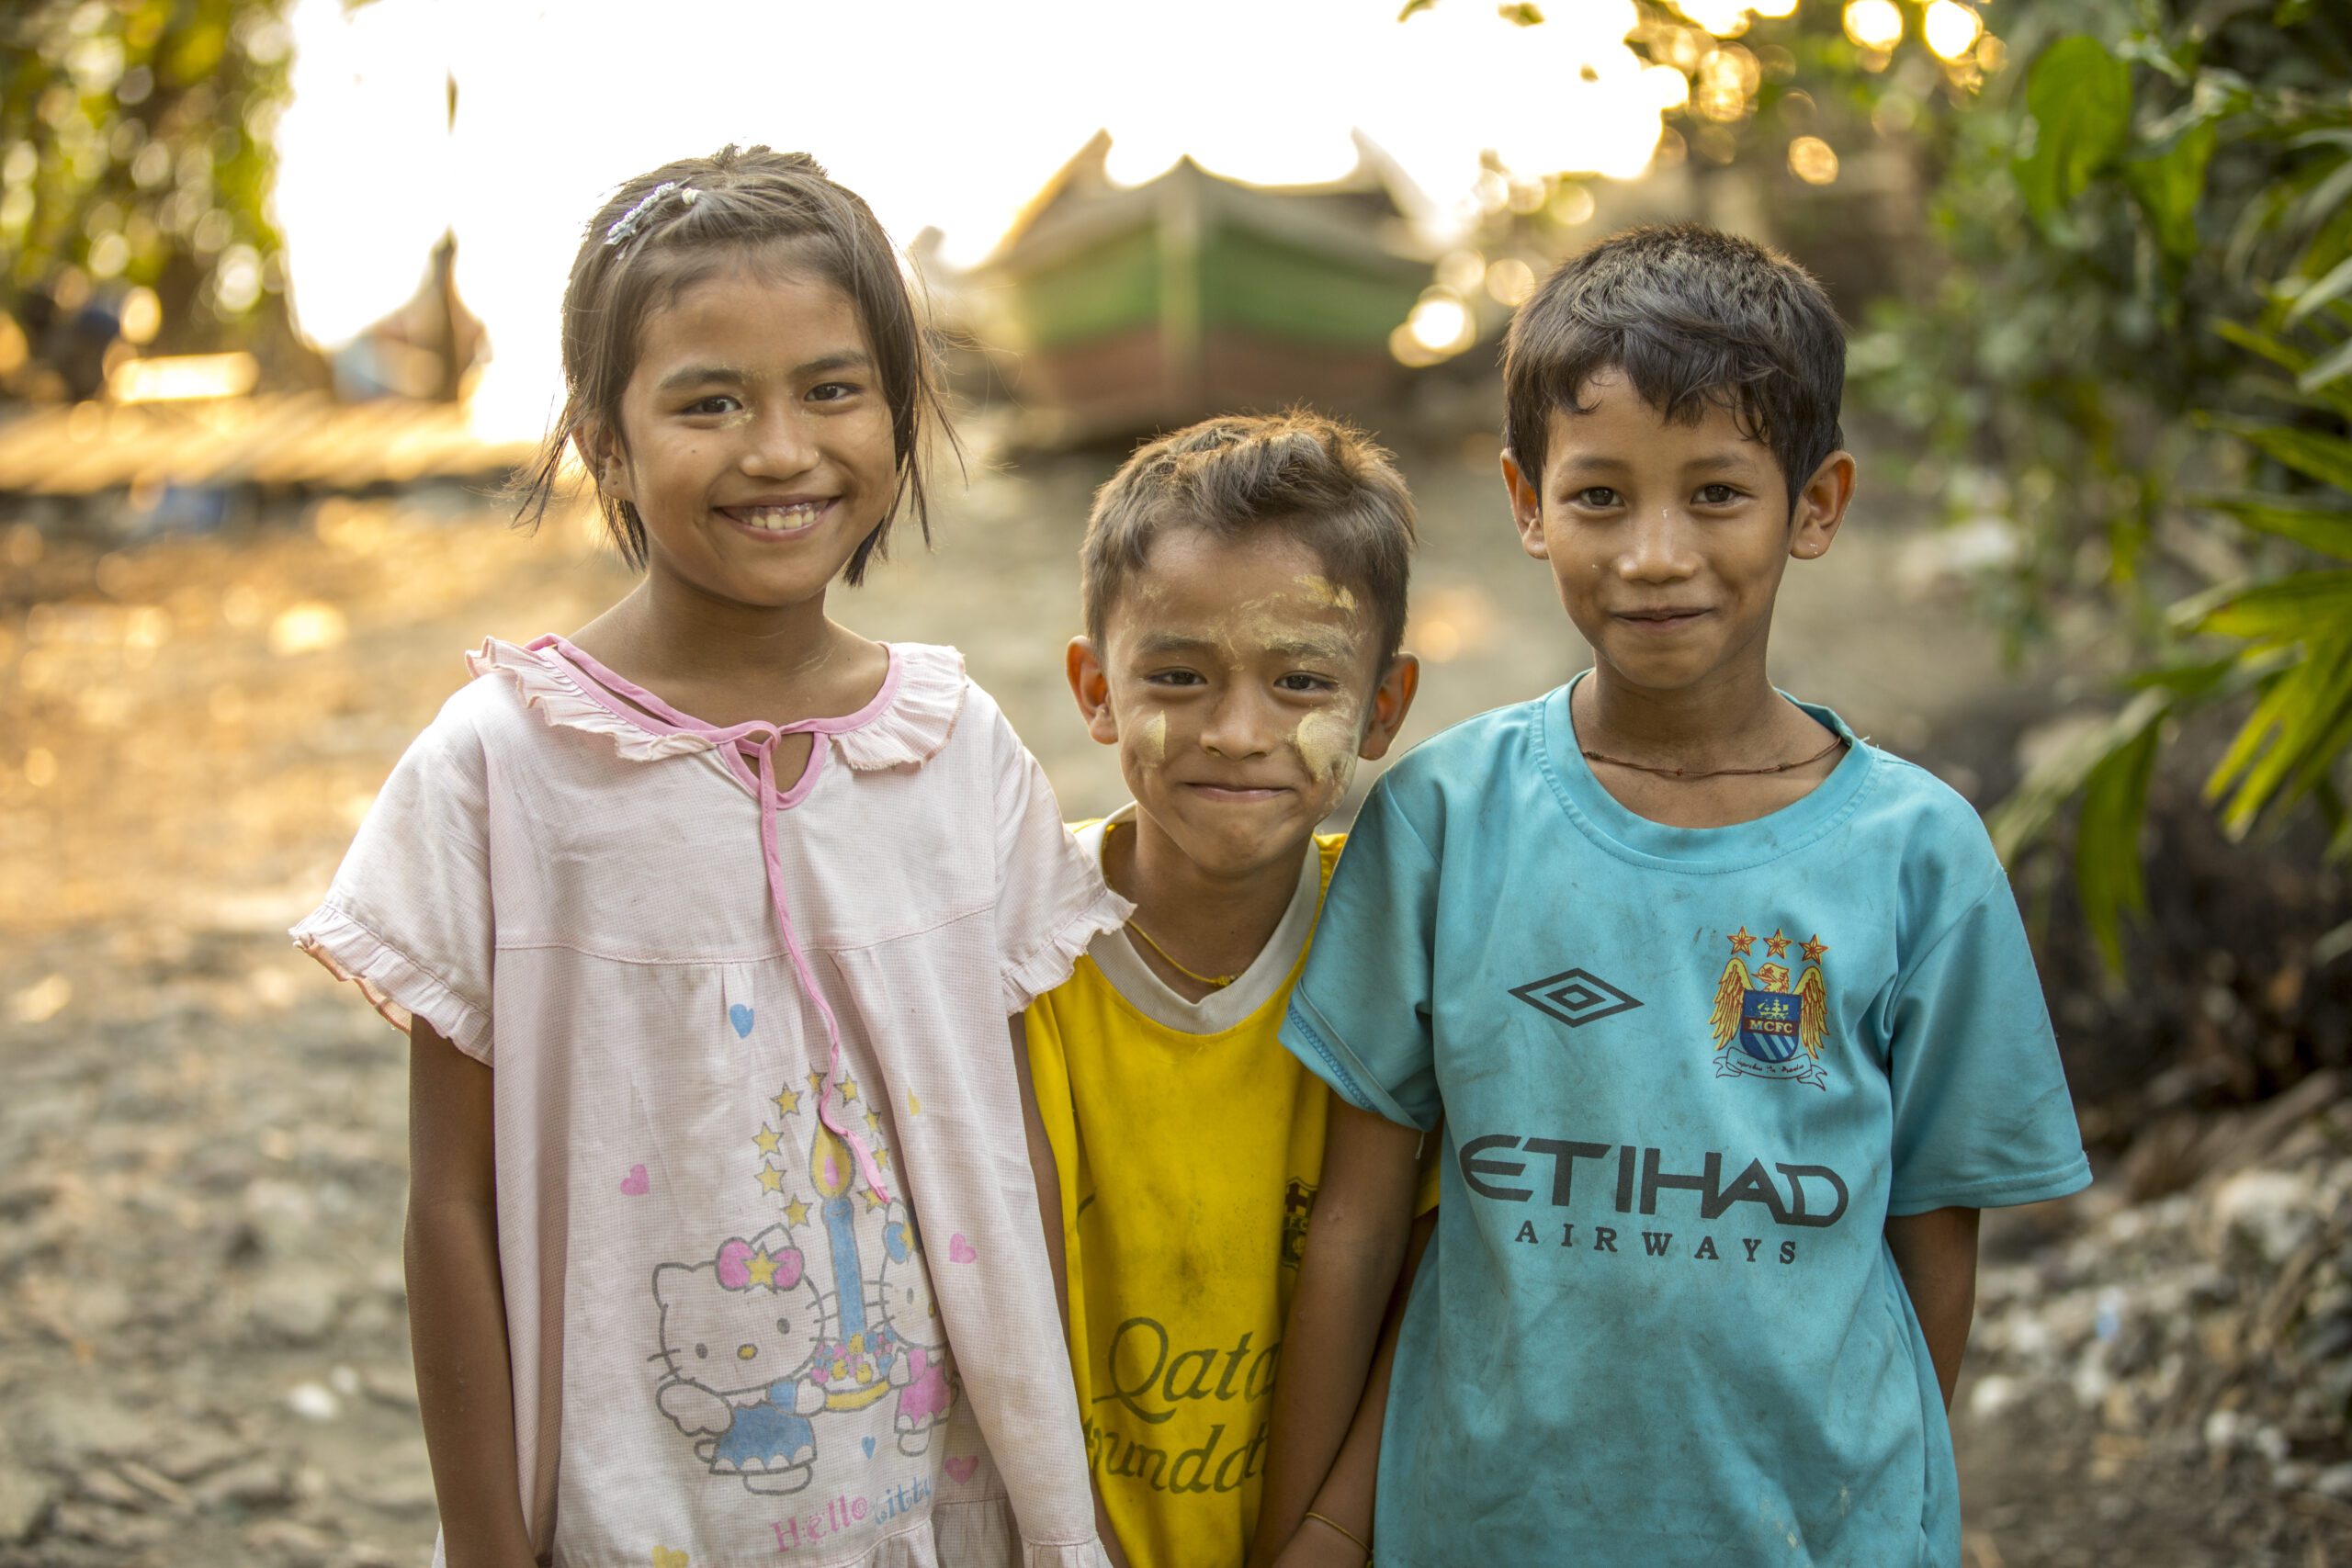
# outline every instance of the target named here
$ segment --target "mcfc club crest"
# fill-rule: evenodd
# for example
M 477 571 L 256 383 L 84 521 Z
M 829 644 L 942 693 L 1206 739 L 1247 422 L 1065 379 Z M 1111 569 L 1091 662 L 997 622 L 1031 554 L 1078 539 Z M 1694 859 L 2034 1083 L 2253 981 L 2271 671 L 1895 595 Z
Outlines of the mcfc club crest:
M 1821 961 L 1828 947 L 1815 936 L 1800 943 L 1777 930 L 1767 939 L 1750 935 L 1744 927 L 1727 938 L 1733 951 L 1717 986 L 1711 1021 L 1714 1042 L 1716 1077 L 1751 1077 L 1803 1082 L 1826 1089 L 1826 1075 L 1820 1063 L 1827 1023 L 1826 986 Z M 1751 971 L 1748 962 L 1758 941 L 1766 944 L 1766 960 Z M 1793 980 L 1788 950 L 1797 948 Z

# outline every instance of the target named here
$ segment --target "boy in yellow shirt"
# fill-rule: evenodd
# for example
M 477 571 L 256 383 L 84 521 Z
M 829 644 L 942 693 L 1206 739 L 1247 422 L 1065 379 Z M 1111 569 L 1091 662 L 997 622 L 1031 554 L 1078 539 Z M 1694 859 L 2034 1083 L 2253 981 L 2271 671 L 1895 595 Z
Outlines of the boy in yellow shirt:
M 1315 830 L 1341 801 L 1359 759 L 1379 759 L 1393 742 L 1416 692 L 1418 663 L 1401 651 L 1414 517 L 1409 494 L 1384 452 L 1349 426 L 1298 412 L 1210 419 L 1138 450 L 1098 494 L 1083 547 L 1086 633 L 1069 646 L 1068 676 L 1091 736 L 1115 748 L 1133 804 L 1078 831 L 1136 912 L 1125 931 L 1098 938 L 1066 984 L 1034 1002 L 1024 1021 L 1035 1089 L 1059 1173 L 1071 1359 L 1100 1507 L 1133 1568 L 1238 1568 L 1254 1532 L 1283 1327 L 1321 1175 L 1329 1093 L 1276 1039 L 1342 840 Z M 1363 1561 L 1383 1398 L 1368 1395 L 1355 1431 L 1284 1561 Z

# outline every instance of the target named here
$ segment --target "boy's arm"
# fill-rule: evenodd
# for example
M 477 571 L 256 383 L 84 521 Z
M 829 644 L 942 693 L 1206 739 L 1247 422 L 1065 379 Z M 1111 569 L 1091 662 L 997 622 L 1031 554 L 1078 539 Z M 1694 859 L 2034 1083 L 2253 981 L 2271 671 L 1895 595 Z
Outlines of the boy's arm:
M 529 1568 L 536 1561 L 521 1506 L 513 1408 L 513 1388 L 498 1247 L 492 1150 L 492 1069 L 462 1053 L 419 1017 L 411 1026 L 410 1192 L 403 1241 L 413 1349 L 420 1406 L 449 1568 Z
M 1061 1195 L 1057 1161 L 1045 1126 L 1035 1092 L 1025 1031 L 1025 1014 L 1009 1017 L 1010 1040 L 1021 1099 L 1025 1135 L 1064 1345 L 1069 1343 L 1069 1311 Z M 1097 1535 L 1114 1568 L 1128 1568 L 1127 1560 L 1108 1517 L 1098 1477 L 1089 1471 Z
M 1323 1177 L 1287 1325 L 1272 1412 L 1268 1466 L 1251 1553 L 1252 1562 L 1270 1562 L 1297 1530 L 1343 1448 L 1363 1398 L 1383 1318 L 1406 1256 L 1418 1178 L 1420 1133 L 1333 1099 Z
M 1913 1215 L 1891 1217 L 1885 1226 L 1886 1239 L 1918 1317 L 1934 1364 L 1946 1409 L 1951 1405 L 1973 1317 L 1980 1212 L 1973 1208 L 1948 1207 Z
M 1275 1568 L 1358 1567 L 1363 1555 L 1352 1542 L 1372 1540 L 1378 1463 L 1391 1378 L 1407 1302 L 1429 1242 L 1434 1234 L 1438 1213 L 1432 1210 L 1419 1216 L 1413 1224 L 1403 1269 L 1392 1296 L 1365 1391 L 1338 1457 L 1308 1510 L 1340 1527 L 1336 1530 L 1313 1519 L 1306 1520 L 1275 1562 Z

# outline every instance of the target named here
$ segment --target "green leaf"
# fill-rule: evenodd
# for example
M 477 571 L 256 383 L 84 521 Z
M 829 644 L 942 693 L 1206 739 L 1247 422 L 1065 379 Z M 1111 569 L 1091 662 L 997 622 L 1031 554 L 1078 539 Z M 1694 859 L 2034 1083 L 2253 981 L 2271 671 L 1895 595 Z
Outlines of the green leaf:
M 2208 607 L 2205 595 L 2188 603 L 2196 609 L 2185 629 L 2262 641 L 2291 642 L 2352 626 L 2352 570 L 2337 570 L 2301 573 L 2247 588 L 2230 590 L 2228 597 Z
M 2012 164 L 2017 185 L 2037 218 L 2046 224 L 2081 192 L 2093 175 L 2109 162 L 2128 137 L 2132 107 L 2131 71 L 2095 38 L 2078 35 L 2057 39 L 2037 59 L 2027 82 L 2027 109 L 2034 129 L 2032 151 Z
M 2352 257 L 2347 257 L 2338 263 L 2319 279 L 2310 284 L 2299 294 L 2285 318 L 2285 325 L 2292 327 L 2325 304 L 2352 291 Z
M 2065 804 L 2078 795 L 2105 759 L 2154 728 L 2181 700 L 2170 692 L 2153 690 L 2141 692 L 2111 720 L 2088 729 L 2035 764 L 2010 796 L 1991 812 L 1986 824 L 1998 855 L 2007 864 L 2043 835 Z
M 2315 392 L 2352 372 L 2352 340 L 2346 340 L 2296 378 L 2298 388 L 2304 392 Z
M 2256 532 L 2287 539 L 2312 550 L 2341 559 L 2352 560 L 2352 504 L 2333 505 L 2297 496 L 2254 492 L 2195 494 L 2186 498 L 2189 504 L 2222 513 Z
M 2309 19 L 2315 10 L 2317 0 L 2279 0 L 2273 11 L 2273 26 L 2282 29 L 2294 27 Z
M 2086 919 L 2111 972 L 2122 969 L 2121 931 L 2126 918 L 2144 913 L 2146 903 L 2139 842 L 2162 727 L 2152 723 L 2101 758 L 2086 780 L 2075 848 L 2076 878 Z
M 2124 165 L 2125 180 L 2146 215 L 2162 250 L 2181 259 L 2193 255 L 2198 249 L 2197 209 L 2204 190 L 2206 169 L 2216 145 L 2217 132 L 2211 119 L 2198 121 L 2178 131 L 2161 150 L 2135 156 Z
M 2352 494 L 2352 440 L 2283 425 L 2271 424 L 2251 420 L 2220 417 L 2211 419 L 2211 427 L 2239 435 L 2284 466 L 2324 484 Z
M 2222 827 L 2233 836 L 2244 834 L 2268 806 L 2290 804 L 2352 739 L 2352 628 L 2339 627 L 2332 637 L 2313 638 L 2308 658 L 2284 671 L 2264 694 L 2206 783 L 2208 798 L 2231 795 L 2222 815 Z
M 2292 374 L 2300 374 L 2310 364 L 2310 355 L 2265 333 L 2235 321 L 2221 320 L 2212 323 L 2215 333 L 2226 340 L 2279 366 Z

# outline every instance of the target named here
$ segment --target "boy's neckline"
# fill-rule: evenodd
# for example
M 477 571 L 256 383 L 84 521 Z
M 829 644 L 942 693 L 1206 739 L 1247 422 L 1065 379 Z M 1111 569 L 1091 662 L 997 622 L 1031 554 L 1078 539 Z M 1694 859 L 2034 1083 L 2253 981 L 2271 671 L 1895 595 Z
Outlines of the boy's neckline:
M 1543 761 L 1563 807 L 1582 830 L 1623 859 L 1687 870 L 1733 870 L 1778 858 L 1821 836 L 1850 809 L 1876 762 L 1871 748 L 1831 709 L 1777 694 L 1847 742 L 1846 752 L 1834 768 L 1801 797 L 1759 817 L 1722 826 L 1699 828 L 1672 826 L 1641 815 L 1617 800 L 1600 781 L 1579 746 L 1571 702 L 1577 686 L 1591 674 L 1588 670 L 1541 699 Z
M 1204 1036 L 1223 1033 L 1241 1024 L 1280 996 L 1312 932 L 1323 891 L 1321 844 L 1311 835 L 1303 852 L 1299 877 L 1288 906 L 1257 954 L 1231 984 L 1193 1001 L 1169 986 L 1136 950 L 1124 930 L 1098 936 L 1089 952 L 1113 990 L 1134 1010 L 1172 1032 Z M 1076 833 L 1080 844 L 1101 866 L 1106 840 L 1113 827 L 1132 828 L 1137 810 L 1132 802 Z

